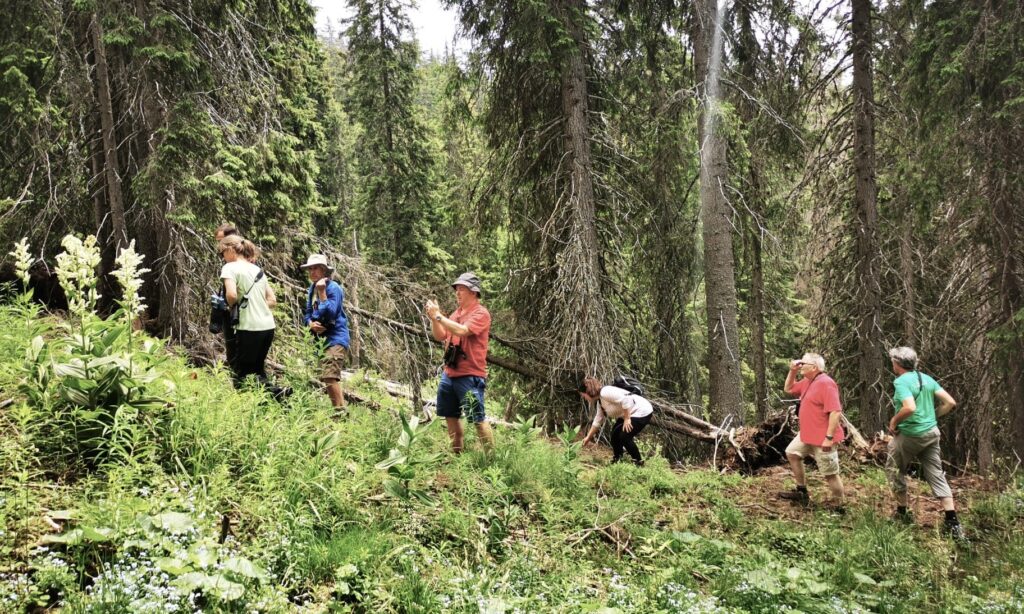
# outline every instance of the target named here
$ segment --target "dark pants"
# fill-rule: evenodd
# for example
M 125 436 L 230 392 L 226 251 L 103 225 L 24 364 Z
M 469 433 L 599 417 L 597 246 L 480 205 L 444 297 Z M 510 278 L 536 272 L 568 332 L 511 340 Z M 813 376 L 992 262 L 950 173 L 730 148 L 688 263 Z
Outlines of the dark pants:
M 233 363 L 229 357 L 229 363 L 234 375 L 233 379 L 236 387 L 240 386 L 247 376 L 252 375 L 273 392 L 274 388 L 270 385 L 265 372 L 265 362 L 274 338 L 275 329 L 261 331 L 253 331 L 239 330 L 235 332 L 235 354 Z
M 642 464 L 642 459 L 638 448 L 635 442 L 635 437 L 648 425 L 652 418 L 653 413 L 643 417 L 631 419 L 632 429 L 628 433 L 623 430 L 624 422 L 621 418 L 616 420 L 612 429 L 611 440 L 613 451 L 613 462 L 620 461 L 624 451 L 628 452 L 636 464 Z
M 228 366 L 234 374 L 236 369 L 235 362 L 237 359 L 237 332 L 230 322 L 229 317 L 224 317 L 224 322 L 223 329 L 225 348 L 225 357 Z

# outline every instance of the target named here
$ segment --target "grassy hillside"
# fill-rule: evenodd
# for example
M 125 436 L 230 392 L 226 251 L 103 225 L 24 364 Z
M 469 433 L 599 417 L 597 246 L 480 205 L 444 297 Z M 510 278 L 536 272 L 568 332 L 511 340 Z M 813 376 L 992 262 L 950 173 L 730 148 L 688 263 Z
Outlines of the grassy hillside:
M 496 451 L 451 457 L 441 424 L 420 425 L 405 435 L 393 401 L 367 389 L 384 410 L 353 407 L 346 417 L 334 416 L 323 395 L 302 388 L 283 406 L 255 392 L 234 392 L 225 372 L 193 368 L 152 341 L 129 336 L 114 354 L 131 363 L 119 407 L 79 411 L 73 389 L 101 398 L 82 373 L 52 368 L 77 352 L 59 323 L 34 321 L 23 306 L 0 307 L 0 399 L 14 399 L 0 413 L 0 611 L 125 612 L 655 612 L 1024 611 L 1024 488 L 1019 484 L 998 489 L 976 480 L 961 493 L 970 510 L 963 514 L 973 545 L 959 549 L 939 534 L 932 504 L 920 487 L 915 502 L 919 523 L 912 527 L 891 522 L 882 472 L 857 468 L 845 476 L 855 495 L 847 516 L 791 508 L 774 500 L 773 491 L 787 487 L 784 471 L 748 478 L 699 468 L 675 469 L 656 456 L 643 468 L 607 464 L 605 455 L 543 437 L 527 424 L 498 430 Z M 41 367 L 51 375 L 41 388 L 18 384 L 39 380 Z M 377 467 L 395 449 L 390 469 Z M 40 334 L 50 341 L 42 348 L 31 340 Z M 811 481 L 812 493 L 823 493 L 823 484 Z

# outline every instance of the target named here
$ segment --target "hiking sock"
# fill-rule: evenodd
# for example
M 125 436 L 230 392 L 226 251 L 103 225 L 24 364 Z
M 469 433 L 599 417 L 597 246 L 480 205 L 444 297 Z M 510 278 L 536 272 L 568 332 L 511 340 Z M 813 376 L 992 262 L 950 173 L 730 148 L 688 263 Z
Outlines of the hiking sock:
M 945 513 L 945 523 L 948 525 L 954 525 L 959 524 L 958 516 L 955 510 L 946 510 Z
M 909 514 L 909 512 L 907 506 L 898 506 L 896 510 L 896 513 L 901 516 L 905 516 Z
M 796 485 L 796 490 L 803 493 L 808 493 L 808 491 L 806 485 Z

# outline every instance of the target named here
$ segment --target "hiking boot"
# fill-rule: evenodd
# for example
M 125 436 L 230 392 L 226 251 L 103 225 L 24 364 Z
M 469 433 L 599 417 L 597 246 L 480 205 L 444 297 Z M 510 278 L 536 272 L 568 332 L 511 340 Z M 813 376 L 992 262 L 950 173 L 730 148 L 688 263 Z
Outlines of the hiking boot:
M 904 512 L 897 510 L 892 513 L 892 519 L 897 522 L 907 525 L 912 525 L 914 522 L 913 514 L 908 510 Z
M 840 516 L 845 516 L 847 511 L 845 505 L 841 503 L 831 502 L 833 501 L 828 501 L 823 503 L 821 507 L 826 511 L 832 514 Z
M 959 544 L 966 544 L 968 541 L 965 530 L 959 521 L 952 522 L 946 522 L 944 526 L 944 533 L 949 537 Z
M 778 497 L 784 500 L 786 500 L 806 506 L 810 503 L 808 491 L 794 488 L 793 490 L 779 492 Z

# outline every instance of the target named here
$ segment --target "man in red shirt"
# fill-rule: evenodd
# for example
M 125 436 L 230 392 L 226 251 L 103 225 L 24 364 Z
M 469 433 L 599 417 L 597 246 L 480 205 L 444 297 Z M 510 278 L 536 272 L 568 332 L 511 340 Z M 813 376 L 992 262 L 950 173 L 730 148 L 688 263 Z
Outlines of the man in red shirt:
M 463 449 L 463 429 L 460 421 L 463 411 L 475 425 L 478 436 L 488 449 L 493 448 L 493 435 L 484 411 L 484 395 L 487 375 L 486 360 L 488 348 L 491 317 L 488 311 L 480 301 L 481 294 L 480 281 L 472 272 L 466 272 L 452 283 L 458 307 L 449 317 L 442 315 L 436 301 L 430 299 L 425 306 L 425 311 L 431 322 L 432 336 L 437 340 L 445 342 L 445 367 L 437 392 L 437 415 L 445 417 L 454 453 L 460 453 Z
M 786 453 L 796 484 L 795 490 L 779 493 L 781 498 L 805 504 L 809 503 L 803 460 L 807 456 L 813 456 L 831 491 L 831 502 L 836 511 L 843 511 L 844 489 L 839 473 L 838 454 L 835 445 L 844 440 L 844 432 L 840 423 L 842 410 L 838 387 L 835 381 L 824 372 L 825 364 L 823 357 L 818 354 L 808 353 L 799 360 L 792 361 L 784 386 L 785 393 L 800 397 L 798 418 L 799 432 L 786 449 Z M 796 380 L 798 372 L 802 379 Z

